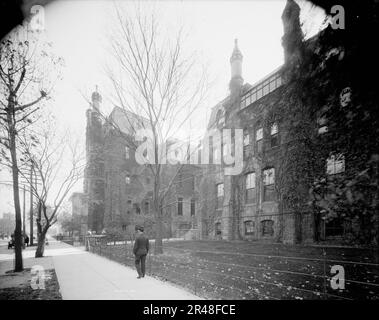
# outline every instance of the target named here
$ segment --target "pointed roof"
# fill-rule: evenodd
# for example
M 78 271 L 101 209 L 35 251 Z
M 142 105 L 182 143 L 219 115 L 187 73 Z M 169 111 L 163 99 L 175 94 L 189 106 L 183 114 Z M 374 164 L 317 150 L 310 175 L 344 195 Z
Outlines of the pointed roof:
M 230 62 L 233 62 L 235 60 L 242 60 L 243 56 L 241 52 L 238 47 L 238 39 L 235 39 L 235 43 L 233 52 L 231 58 L 230 57 Z

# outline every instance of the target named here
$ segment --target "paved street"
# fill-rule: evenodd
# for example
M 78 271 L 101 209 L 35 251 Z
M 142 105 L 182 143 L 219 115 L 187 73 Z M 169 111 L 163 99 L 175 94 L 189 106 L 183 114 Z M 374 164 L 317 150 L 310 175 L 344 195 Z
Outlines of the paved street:
M 155 300 L 180 300 L 201 299 L 184 290 L 171 285 L 148 276 L 142 279 L 136 279 L 137 274 L 135 270 L 91 253 L 84 251 L 84 248 L 76 248 L 69 245 L 51 240 L 45 252 L 45 258 L 39 259 L 34 258 L 35 246 L 32 251 L 31 247 L 23 251 L 24 262 L 24 266 L 29 268 L 36 264 L 41 265 L 45 268 L 54 268 L 58 279 L 62 296 L 66 300 L 74 300 L 83 299 L 90 300 L 94 299 L 115 300 L 144 300 L 148 299 Z M 0 246 L 0 274 L 4 274 L 8 270 L 12 269 L 13 265 L 13 251 L 9 250 L 4 246 Z

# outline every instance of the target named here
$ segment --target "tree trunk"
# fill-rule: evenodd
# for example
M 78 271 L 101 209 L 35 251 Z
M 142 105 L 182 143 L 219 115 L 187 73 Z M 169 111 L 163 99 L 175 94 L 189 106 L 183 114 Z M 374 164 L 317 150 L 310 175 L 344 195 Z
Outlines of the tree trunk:
M 156 220 L 156 229 L 155 248 L 155 254 L 161 254 L 163 253 L 163 249 L 162 232 L 162 219 L 158 210 L 158 217 Z
M 35 256 L 35 258 L 38 258 L 43 257 L 45 245 L 46 232 L 42 232 L 41 234 L 38 234 L 38 242 L 36 251 Z
M 23 270 L 22 250 L 23 242 L 22 235 L 21 214 L 19 194 L 18 167 L 17 161 L 16 142 L 16 135 L 14 119 L 12 115 L 14 108 L 13 96 L 11 93 L 9 100 L 7 115 L 8 128 L 9 128 L 10 151 L 12 163 L 13 189 L 15 214 L 15 265 L 14 271 L 19 272 Z

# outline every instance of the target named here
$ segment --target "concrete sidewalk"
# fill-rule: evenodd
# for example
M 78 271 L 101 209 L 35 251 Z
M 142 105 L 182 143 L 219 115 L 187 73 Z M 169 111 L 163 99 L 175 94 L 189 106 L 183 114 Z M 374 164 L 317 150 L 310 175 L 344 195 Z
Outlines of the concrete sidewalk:
M 107 259 L 74 247 L 61 243 L 51 244 L 49 251 L 56 247 L 53 260 L 63 299 L 76 300 L 90 300 L 94 299 L 109 300 L 144 300 L 148 299 L 155 300 L 180 300 L 201 299 L 184 290 L 171 285 L 148 276 L 138 280 L 136 271 L 128 267 Z
M 34 256 L 36 247 L 26 248 L 23 252 L 24 268 L 30 268 L 35 265 L 40 265 L 47 269 L 55 269 L 60 287 L 60 291 L 63 299 L 68 300 L 192 300 L 200 298 L 182 289 L 148 276 L 141 279 L 137 279 L 137 272 L 131 268 L 91 253 L 84 251 L 84 247 L 75 247 L 50 239 L 49 245 L 45 247 L 45 257 L 37 259 Z M 5 246 L 1 246 L 0 251 L 0 275 L 13 268 L 14 250 L 7 250 Z

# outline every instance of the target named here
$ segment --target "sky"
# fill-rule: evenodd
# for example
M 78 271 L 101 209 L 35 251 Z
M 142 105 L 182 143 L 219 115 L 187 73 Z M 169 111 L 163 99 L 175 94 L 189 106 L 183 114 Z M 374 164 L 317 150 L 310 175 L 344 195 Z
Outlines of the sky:
M 230 58 L 234 45 L 234 39 L 238 39 L 239 47 L 243 55 L 243 63 L 242 70 L 244 81 L 253 84 L 278 67 L 283 63 L 283 50 L 281 44 L 283 29 L 281 16 L 286 0 L 207 1 L 173 0 L 162 1 L 142 1 L 142 8 L 155 9 L 161 25 L 170 33 L 183 26 L 186 33 L 186 47 L 196 52 L 198 59 L 208 66 L 210 79 L 214 80 L 208 97 L 201 107 L 200 115 L 196 121 L 199 128 L 205 128 L 210 115 L 210 109 L 228 95 L 228 85 L 230 78 Z M 86 121 L 85 112 L 89 105 L 87 101 L 97 85 L 103 98 L 102 111 L 108 115 L 112 108 L 109 99 L 109 83 L 104 70 L 109 58 L 109 35 L 115 22 L 113 18 L 115 4 L 111 1 L 91 0 L 58 0 L 46 6 L 44 10 L 44 32 L 48 40 L 52 42 L 55 53 L 64 59 L 63 78 L 56 86 L 51 109 L 61 126 L 70 130 L 84 141 Z M 301 19 L 306 22 L 303 30 L 310 36 L 318 31 L 324 16 L 322 10 L 312 7 L 305 1 L 297 1 L 302 8 Z M 0 185 L 0 217 L 3 212 L 13 211 L 11 188 Z M 132 0 L 119 1 L 128 11 L 133 5 Z M 9 180 L 9 175 L 1 170 L 0 181 Z M 75 186 L 74 191 L 82 191 L 82 181 Z

